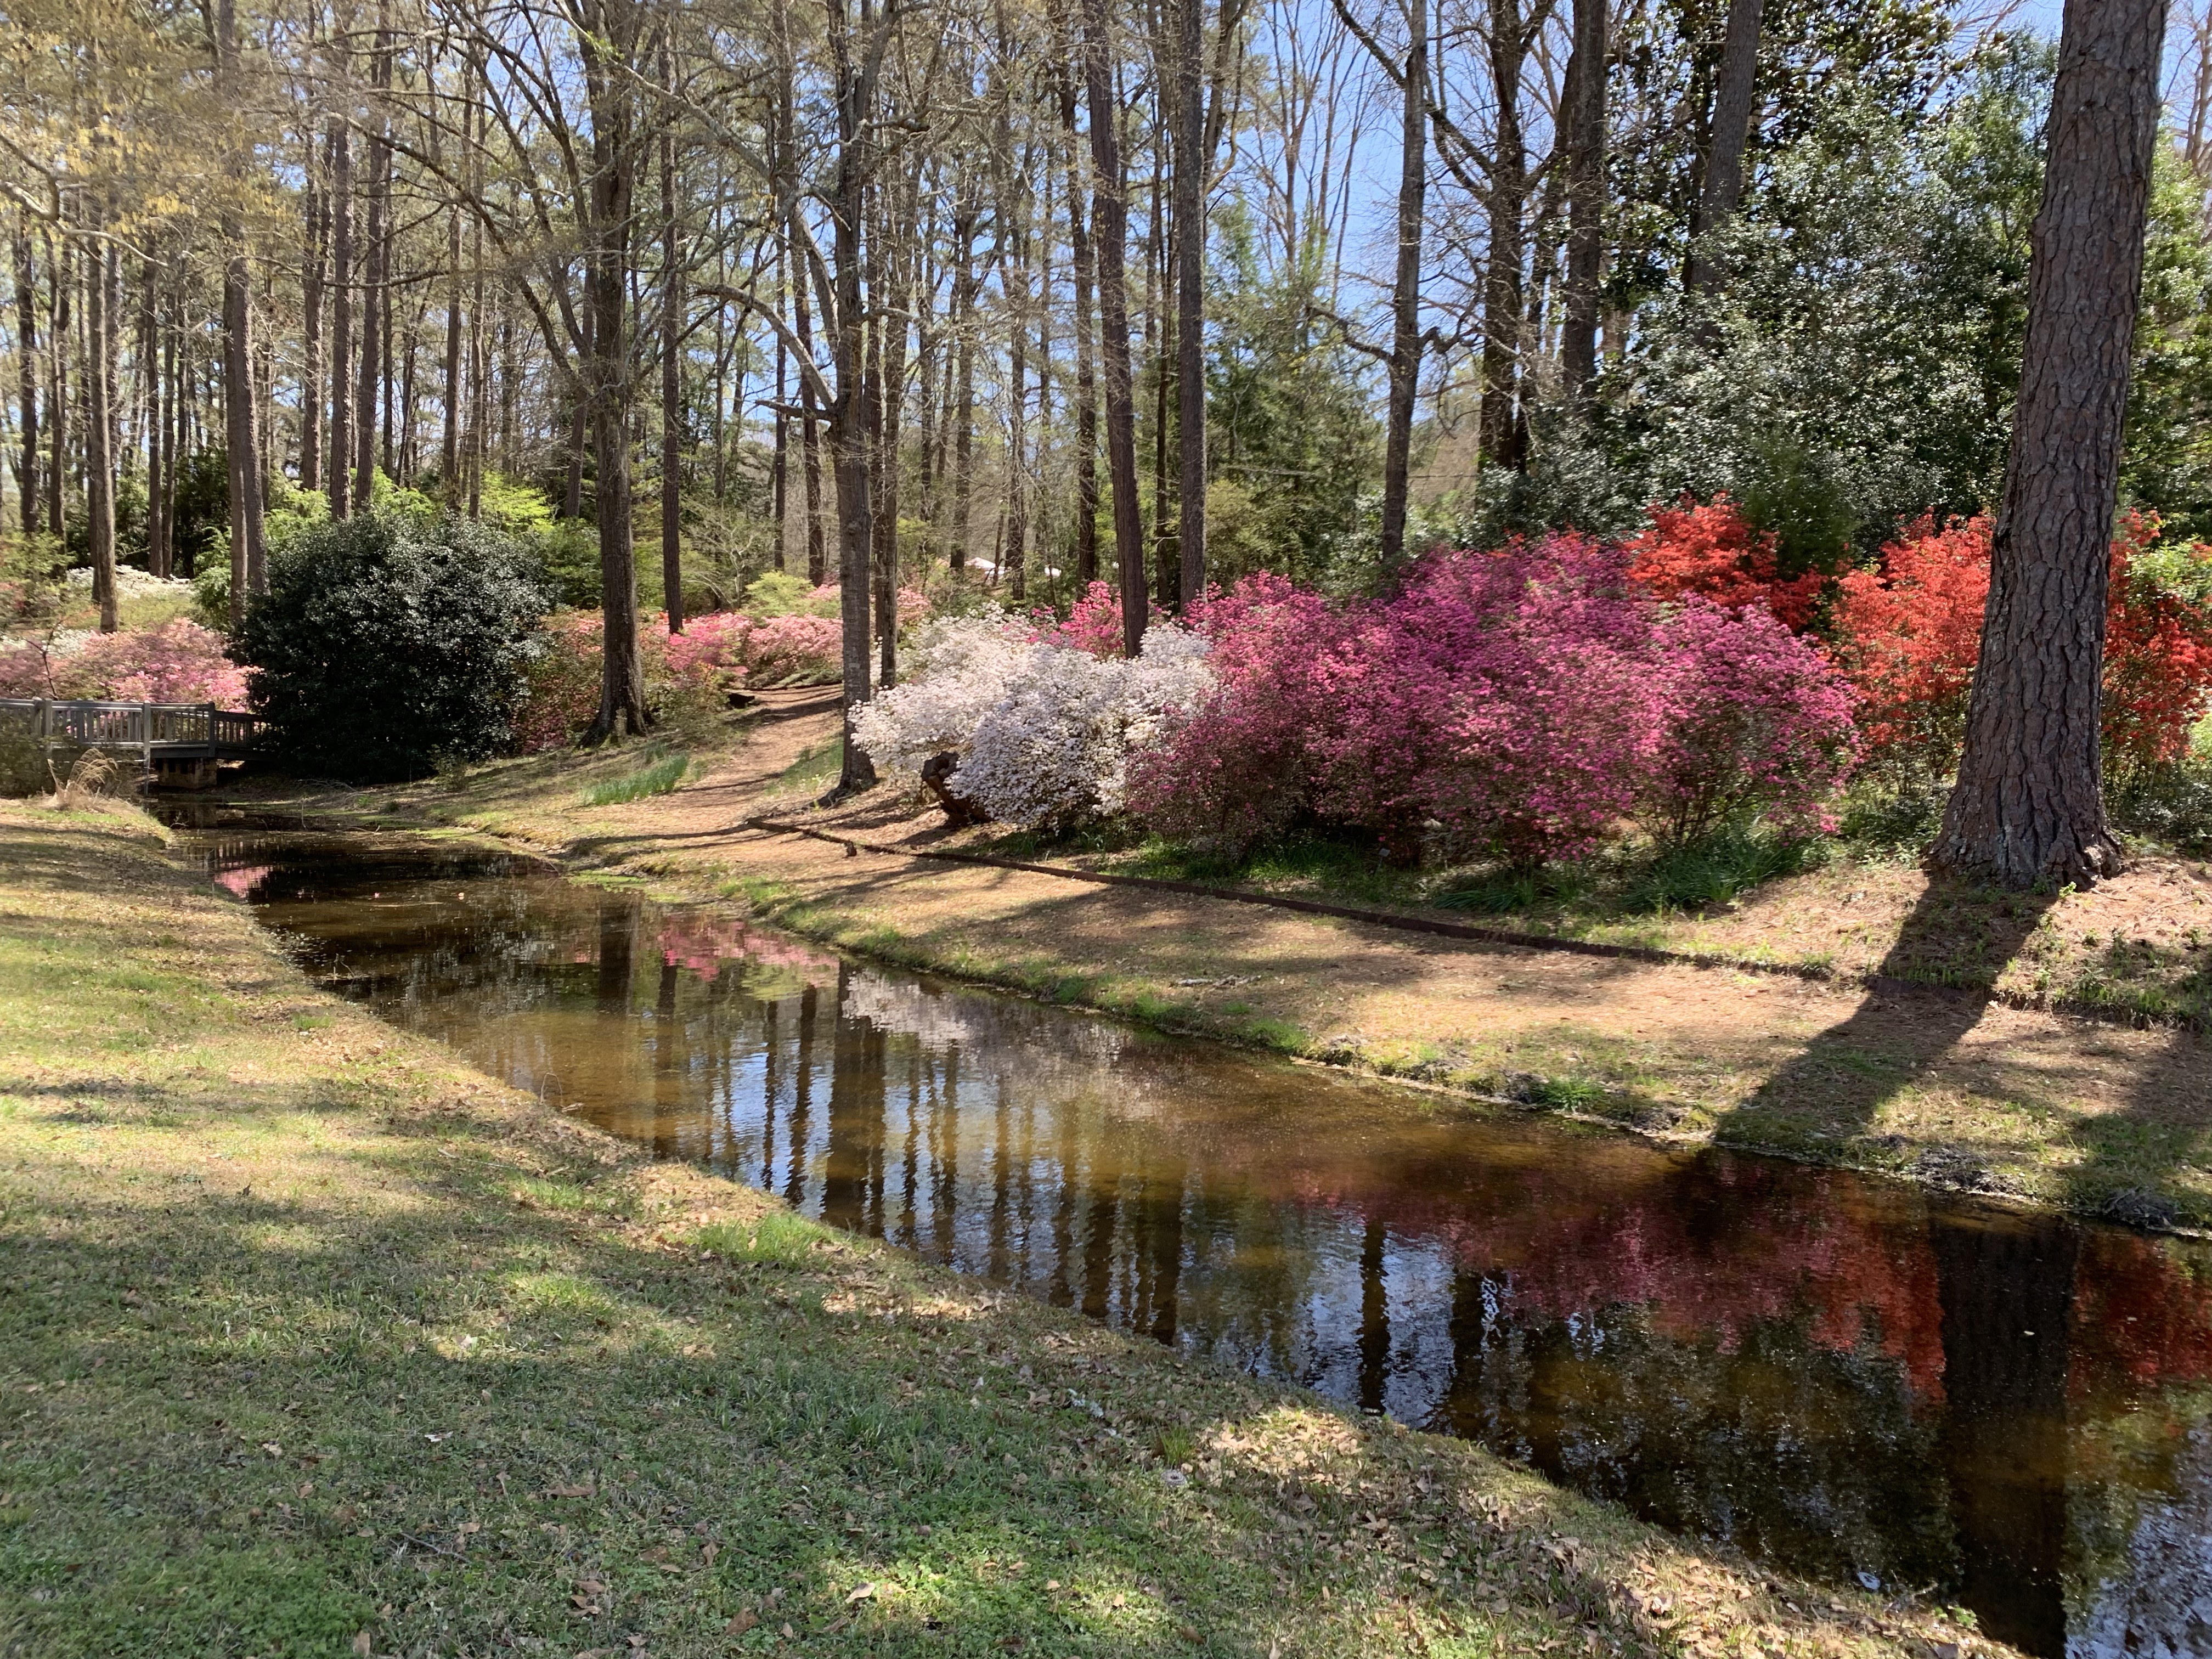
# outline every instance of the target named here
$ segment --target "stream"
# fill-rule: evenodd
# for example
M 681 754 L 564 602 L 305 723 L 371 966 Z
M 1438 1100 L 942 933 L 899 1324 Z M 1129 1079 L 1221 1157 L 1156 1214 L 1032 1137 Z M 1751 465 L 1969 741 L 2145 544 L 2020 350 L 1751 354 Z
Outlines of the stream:
M 568 880 L 544 865 L 429 837 L 336 834 L 202 807 L 185 843 L 321 983 L 605 1131 L 780 1194 L 806 1213 L 1241 1370 L 1308 1385 L 1346 1405 L 1474 1440 L 1663 1526 L 1826 1581 L 1966 1606 L 1987 1633 L 2039 1656 L 2212 1656 L 2212 1247 L 1989 1205 L 1878 1178 L 1725 1152 L 1685 1152 L 1462 1104 L 859 963 L 726 916 Z

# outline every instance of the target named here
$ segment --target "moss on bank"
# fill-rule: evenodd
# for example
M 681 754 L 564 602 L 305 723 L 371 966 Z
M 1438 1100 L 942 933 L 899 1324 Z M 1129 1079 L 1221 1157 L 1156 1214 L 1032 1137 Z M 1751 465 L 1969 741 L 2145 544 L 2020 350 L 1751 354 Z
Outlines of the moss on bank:
M 0 1304 L 0 1650 L 27 1656 L 584 1653 L 1449 1655 L 1553 1651 L 1876 1653 L 1975 1638 L 1929 1617 L 1778 1582 L 1683 1547 L 1464 1445 L 1358 1420 L 1298 1392 L 1257 1384 L 806 1222 L 758 1193 L 641 1157 L 306 984 L 234 903 L 168 859 L 148 820 L 0 805 L 0 1267 L 12 1291 Z

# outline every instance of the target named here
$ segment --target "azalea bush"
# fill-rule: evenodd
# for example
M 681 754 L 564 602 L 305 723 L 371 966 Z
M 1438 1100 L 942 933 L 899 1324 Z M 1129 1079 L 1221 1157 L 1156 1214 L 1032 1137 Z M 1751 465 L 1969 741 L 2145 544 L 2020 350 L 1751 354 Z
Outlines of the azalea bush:
M 1339 605 L 1273 577 L 1256 577 L 1198 610 L 1195 624 L 1210 640 L 1213 685 L 1133 760 L 1129 811 L 1162 836 L 1237 855 L 1304 821 L 1366 830 L 1394 860 L 1490 858 L 1520 866 L 1584 854 L 1635 822 L 1670 844 L 1765 818 L 1792 830 L 1814 827 L 1857 757 L 1850 690 L 1817 646 L 1790 631 L 1763 601 L 1730 606 L 1691 592 L 1663 600 L 1634 576 L 1638 550 L 1560 534 L 1486 552 L 1438 552 L 1418 562 L 1391 599 Z
M 1314 737 L 1328 724 L 1328 696 L 1319 668 L 1324 655 L 1346 631 L 1340 612 L 1320 595 L 1272 574 L 1257 573 L 1195 609 L 1194 626 L 1209 642 L 1212 685 L 1189 706 L 1169 713 L 1155 742 L 1131 759 L 1127 810 L 1158 833 L 1206 852 L 1238 859 L 1311 814 L 1319 776 Z
M 177 619 L 151 629 L 129 629 L 106 635 L 75 633 L 0 647 L 0 696 L 99 699 L 158 702 L 215 702 L 233 708 L 244 707 L 246 691 L 246 672 L 227 657 L 222 636 L 188 619 Z
M 1861 722 L 1869 751 L 1896 785 L 1946 775 L 1954 768 L 1965 735 L 1967 704 L 1990 582 L 1991 526 L 1984 516 L 1937 525 L 1924 518 L 1883 550 L 1879 565 L 1843 577 L 1833 614 L 1836 655 L 1863 699 Z M 2131 514 L 2124 518 L 2112 544 L 2104 684 L 2104 735 L 2107 767 L 2118 777 L 2181 760 L 2212 694 L 2212 550 L 2196 544 L 2160 544 L 2155 517 Z
M 1761 605 L 1790 629 L 1802 630 L 1811 623 L 1824 579 L 1817 570 L 1785 581 L 1778 574 L 1777 537 L 1756 532 L 1724 493 L 1701 505 L 1686 495 L 1672 505 L 1654 504 L 1646 508 L 1646 527 L 1626 543 L 1632 580 L 1662 599 L 1696 595 L 1731 611 Z
M 756 630 L 749 618 L 738 613 L 713 613 L 688 620 L 683 633 L 670 635 L 663 612 L 643 617 L 638 635 L 647 708 L 656 719 L 684 724 L 725 706 L 726 692 L 746 679 L 745 650 Z M 599 709 L 603 680 L 603 617 L 594 610 L 556 612 L 543 626 L 539 652 L 529 669 L 526 693 L 514 717 L 514 746 L 524 752 L 538 752 L 574 743 L 584 734 Z
M 915 775 L 930 758 L 945 753 L 959 757 L 948 789 L 989 816 L 1020 827 L 1065 827 L 1122 810 L 1131 754 L 1154 741 L 1164 721 L 1195 702 L 1211 684 L 1205 638 L 1170 623 L 1149 630 L 1139 659 L 1109 658 L 1054 638 L 1036 638 L 1034 626 L 986 615 L 933 622 L 918 635 L 909 658 L 909 677 L 856 712 L 854 738 L 878 767 L 896 775 Z

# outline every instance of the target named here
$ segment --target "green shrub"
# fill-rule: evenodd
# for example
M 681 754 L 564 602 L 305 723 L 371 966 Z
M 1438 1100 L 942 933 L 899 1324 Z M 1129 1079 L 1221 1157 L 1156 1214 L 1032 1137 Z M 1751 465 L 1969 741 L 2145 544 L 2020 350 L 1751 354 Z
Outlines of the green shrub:
M 248 668 L 252 705 L 276 722 L 277 753 L 295 771 L 364 782 L 426 776 L 442 756 L 478 760 L 505 750 L 548 600 L 528 558 L 505 536 L 459 517 L 370 514 L 305 530 L 292 548 L 270 561 L 270 591 L 252 603 L 233 653 Z

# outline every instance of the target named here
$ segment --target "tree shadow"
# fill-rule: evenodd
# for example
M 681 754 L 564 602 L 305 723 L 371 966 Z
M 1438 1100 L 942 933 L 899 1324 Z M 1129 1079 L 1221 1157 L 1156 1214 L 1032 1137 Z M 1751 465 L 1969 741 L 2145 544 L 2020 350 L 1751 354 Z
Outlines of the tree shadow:
M 1809 1135 L 1847 1139 L 1868 1133 L 1882 1108 L 1971 1032 L 1984 1018 L 1996 982 L 2057 902 L 2057 893 L 2014 894 L 1932 877 L 1850 1017 L 1814 1037 L 1746 1100 L 1720 1116 L 1714 1139 L 1753 1144 L 1780 1138 L 1800 1142 Z

